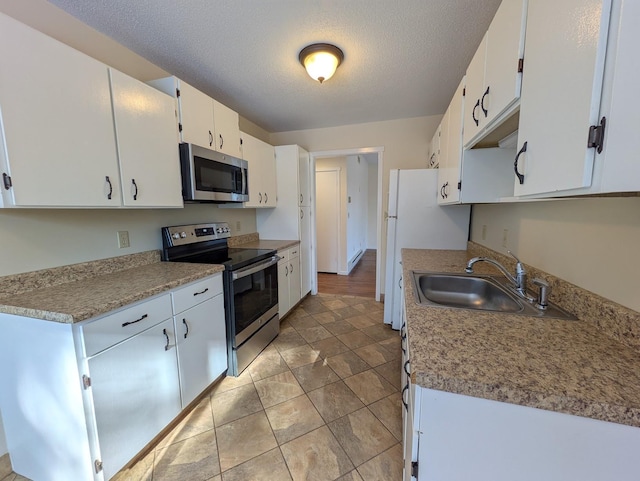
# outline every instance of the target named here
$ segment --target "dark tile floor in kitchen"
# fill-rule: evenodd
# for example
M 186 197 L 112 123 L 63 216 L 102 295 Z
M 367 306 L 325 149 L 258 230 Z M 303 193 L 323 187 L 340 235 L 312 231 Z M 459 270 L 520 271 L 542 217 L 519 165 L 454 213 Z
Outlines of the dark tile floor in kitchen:
M 287 480 L 400 481 L 402 475 L 400 370 L 401 352 L 399 334 L 383 324 L 383 305 L 367 298 L 321 294 L 307 297 L 282 323 L 280 336 L 237 378 L 229 377 L 220 382 L 205 399 L 142 460 L 117 475 L 113 480 L 148 481 L 283 481 Z M 11 473 L 1 481 L 25 479 Z

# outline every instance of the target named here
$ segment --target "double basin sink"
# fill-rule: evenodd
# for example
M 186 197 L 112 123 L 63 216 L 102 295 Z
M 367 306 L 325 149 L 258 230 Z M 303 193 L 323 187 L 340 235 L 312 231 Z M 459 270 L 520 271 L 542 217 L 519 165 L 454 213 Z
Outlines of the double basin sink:
M 419 271 L 412 271 L 412 277 L 414 290 L 418 304 L 433 307 L 444 307 L 497 312 L 546 318 L 571 319 L 577 319 L 572 315 L 550 303 L 546 309 L 539 309 L 532 303 L 520 297 L 506 285 L 507 280 L 500 276 L 481 275 L 460 273 L 443 273 Z

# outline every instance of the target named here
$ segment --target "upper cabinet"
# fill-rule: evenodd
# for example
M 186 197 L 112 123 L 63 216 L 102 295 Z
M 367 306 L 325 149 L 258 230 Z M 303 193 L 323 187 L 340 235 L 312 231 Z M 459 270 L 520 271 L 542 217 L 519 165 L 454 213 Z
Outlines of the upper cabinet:
M 126 207 L 182 207 L 183 203 L 181 190 L 179 157 L 177 145 L 177 137 L 174 99 L 141 82 L 113 69 L 109 69 L 110 73 L 118 155 L 120 166 L 123 202 Z
M 178 103 L 179 128 L 181 141 L 212 149 L 238 158 L 242 157 L 238 114 L 234 111 L 183 81 L 175 77 L 169 77 L 148 82 L 152 86 L 170 95 L 177 97 Z
M 276 206 L 277 194 L 275 148 L 271 145 L 245 133 L 241 133 L 243 158 L 248 164 L 249 201 L 244 203 L 244 207 L 253 207 L 257 208 L 272 207 Z
M 121 201 L 119 173 L 107 66 L 0 13 L 0 56 L 2 63 L 0 70 L 0 101 L 2 134 L 5 145 L 3 166 L 0 166 L 3 178 L 2 195 L 4 206 L 99 207 L 120 207 Z
M 0 14 L 0 56 L 3 66 L 0 70 L 0 107 L 3 149 L 0 155 L 0 169 L 2 173 L 2 207 L 178 207 L 182 207 L 181 189 L 175 126 L 175 108 L 172 98 L 6 16 Z
M 514 109 L 520 96 L 522 73 L 527 0 L 503 0 L 489 28 L 475 54 L 466 72 L 466 94 L 463 143 L 469 147 L 496 124 L 495 120 Z
M 438 182 L 439 186 L 438 199 L 438 204 L 454 204 L 460 201 L 461 160 L 462 156 L 462 138 L 465 79 L 463 78 L 456 91 L 444 116 L 440 128 L 440 165 L 438 175 Z
M 515 161 L 515 185 L 514 192 L 516 196 L 553 192 L 590 186 L 596 150 L 594 146 L 600 123 L 599 113 L 611 4 L 611 0 L 567 0 L 560 2 L 549 0 L 537 0 L 529 2 L 527 16 L 527 32 L 518 139 L 518 155 Z

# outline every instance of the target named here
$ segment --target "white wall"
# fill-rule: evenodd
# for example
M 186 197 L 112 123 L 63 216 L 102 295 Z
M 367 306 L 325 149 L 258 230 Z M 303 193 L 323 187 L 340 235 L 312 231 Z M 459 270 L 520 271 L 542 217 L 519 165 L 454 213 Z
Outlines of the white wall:
M 354 258 L 360 251 L 364 251 L 366 246 L 368 208 L 368 168 L 366 160 L 359 155 L 347 156 L 347 258 L 348 262 L 352 262 Z
M 640 241 L 640 197 L 622 198 L 592 198 L 499 205 L 477 205 L 473 208 L 471 232 L 471 239 L 492 249 L 507 253 L 502 246 L 503 229 L 508 229 L 508 248 L 518 255 L 522 261 L 634 310 L 640 311 L 640 303 L 638 275 L 640 271 L 640 257 L 637 252 Z M 482 225 L 486 225 L 486 239 L 482 239 Z
M 367 213 L 367 230 L 366 249 L 377 249 L 377 211 L 378 189 L 377 183 L 378 169 L 378 165 L 377 160 L 368 162 L 368 197 L 367 202 L 368 206 Z
M 440 115 L 434 116 L 350 125 L 337 127 L 274 133 L 270 135 L 270 142 L 274 145 L 298 144 L 311 152 L 334 150 L 343 150 L 370 147 L 384 147 L 383 158 L 383 189 L 382 193 L 383 215 L 388 201 L 388 182 L 390 169 L 409 168 L 426 168 L 429 142 L 441 119 Z M 386 232 L 382 232 L 382 244 L 379 248 L 384 260 L 386 252 Z M 379 267 L 381 272 L 379 290 L 384 293 L 384 262 Z
M 10 209 L 0 210 L 0 222 L 3 234 L 0 238 L 0 276 L 24 272 L 128 254 L 161 248 L 160 227 L 185 223 L 224 221 L 229 222 L 233 235 L 256 232 L 255 209 L 223 209 L 211 204 L 188 204 L 184 209 L 128 210 L 54 210 L 34 209 L 24 210 Z M 129 231 L 131 248 L 119 249 L 117 245 L 117 233 L 120 229 Z

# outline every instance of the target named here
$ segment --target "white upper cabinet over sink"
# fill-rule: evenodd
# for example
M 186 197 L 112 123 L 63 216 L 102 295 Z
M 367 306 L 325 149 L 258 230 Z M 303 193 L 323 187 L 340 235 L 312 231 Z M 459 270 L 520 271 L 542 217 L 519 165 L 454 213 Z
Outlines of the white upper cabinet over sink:
M 588 146 L 590 127 L 600 125 L 599 114 L 607 39 L 612 0 L 533 0 L 528 3 L 526 41 L 518 140 L 519 155 L 514 166 L 516 173 L 514 194 L 518 196 L 559 191 L 590 186 L 596 149 Z
M 516 105 L 520 95 L 522 77 L 520 61 L 523 57 L 527 3 L 527 0 L 503 0 L 492 22 L 466 72 L 466 97 L 463 144 L 469 148 L 482 136 L 492 129 L 494 125 L 499 123 L 499 117 L 506 112 L 510 113 Z
M 94 207 L 121 206 L 119 174 L 107 66 L 0 13 L 0 110 L 6 157 L 0 168 L 3 178 L 2 186 L 4 206 Z

